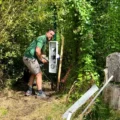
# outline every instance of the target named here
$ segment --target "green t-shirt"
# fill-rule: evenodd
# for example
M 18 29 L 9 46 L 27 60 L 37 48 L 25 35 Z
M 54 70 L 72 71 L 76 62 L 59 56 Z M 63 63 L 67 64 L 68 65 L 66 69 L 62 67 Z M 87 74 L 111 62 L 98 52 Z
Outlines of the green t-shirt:
M 44 52 L 45 50 L 47 39 L 46 40 L 46 35 L 41 35 L 43 36 L 40 36 L 30 44 L 30 45 L 26 50 L 24 54 L 25 57 L 38 59 L 36 55 L 35 48 L 36 50 L 36 46 L 37 47 L 41 48 L 41 51 Z

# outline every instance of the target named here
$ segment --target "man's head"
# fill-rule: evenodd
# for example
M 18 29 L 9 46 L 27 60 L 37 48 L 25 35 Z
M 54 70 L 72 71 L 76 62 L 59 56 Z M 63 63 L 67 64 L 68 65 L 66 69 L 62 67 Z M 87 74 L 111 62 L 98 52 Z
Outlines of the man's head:
M 46 32 L 46 36 L 48 40 L 48 41 L 52 40 L 52 39 L 55 34 L 54 30 L 50 29 L 52 30 L 49 30 Z

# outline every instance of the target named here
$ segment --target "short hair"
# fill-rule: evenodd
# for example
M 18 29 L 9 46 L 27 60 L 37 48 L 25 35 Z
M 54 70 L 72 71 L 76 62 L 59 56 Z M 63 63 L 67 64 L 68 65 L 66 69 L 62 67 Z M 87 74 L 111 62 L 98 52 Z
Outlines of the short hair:
M 55 33 L 55 30 L 50 28 L 47 30 L 47 32 L 52 31 Z

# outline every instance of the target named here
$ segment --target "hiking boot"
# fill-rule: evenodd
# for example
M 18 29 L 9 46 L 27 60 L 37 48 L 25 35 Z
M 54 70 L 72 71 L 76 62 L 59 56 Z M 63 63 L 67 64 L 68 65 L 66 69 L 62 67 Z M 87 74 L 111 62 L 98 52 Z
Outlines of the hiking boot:
M 32 91 L 28 90 L 27 91 L 25 94 L 25 96 L 29 96 L 32 95 Z
M 36 98 L 47 99 L 48 98 L 44 92 L 40 93 L 37 93 Z

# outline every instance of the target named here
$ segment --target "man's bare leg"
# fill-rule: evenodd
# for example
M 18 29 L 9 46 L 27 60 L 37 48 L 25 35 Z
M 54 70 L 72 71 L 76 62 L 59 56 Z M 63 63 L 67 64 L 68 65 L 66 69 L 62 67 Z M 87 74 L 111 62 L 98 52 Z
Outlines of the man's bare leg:
M 31 88 L 34 82 L 35 76 L 36 75 L 32 74 L 29 79 L 28 87 L 29 86 L 31 86 Z
M 39 72 L 36 76 L 36 80 L 37 88 L 38 90 L 42 90 L 42 72 Z
M 42 72 L 39 72 L 36 76 L 36 81 L 38 92 L 37 97 L 45 99 L 47 98 L 43 91 L 42 90 Z
M 36 75 L 32 74 L 29 79 L 29 80 L 28 84 L 29 88 L 25 94 L 27 96 L 32 95 L 32 88 L 35 77 L 35 76 Z

